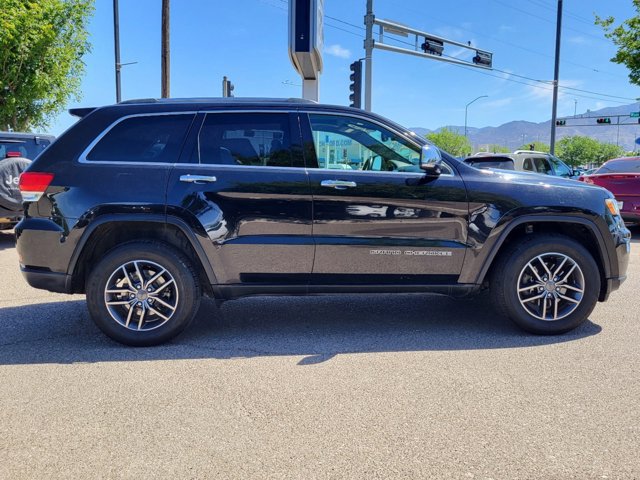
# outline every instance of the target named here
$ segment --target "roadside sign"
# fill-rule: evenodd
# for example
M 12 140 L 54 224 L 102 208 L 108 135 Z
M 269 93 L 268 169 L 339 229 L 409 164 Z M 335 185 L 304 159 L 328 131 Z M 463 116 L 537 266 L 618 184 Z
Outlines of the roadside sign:
M 630 112 L 630 115 L 629 113 L 630 118 L 640 118 L 640 112 Z
M 635 142 L 636 144 L 640 145 L 640 137 L 638 138 L 636 138 Z

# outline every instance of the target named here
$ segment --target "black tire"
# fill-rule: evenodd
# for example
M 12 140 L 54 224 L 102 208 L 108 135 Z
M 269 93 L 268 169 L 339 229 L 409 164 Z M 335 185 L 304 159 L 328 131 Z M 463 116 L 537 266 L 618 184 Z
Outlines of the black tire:
M 87 278 L 86 289 L 87 303 L 92 319 L 103 332 L 115 341 L 132 346 L 151 346 L 166 342 L 180 334 L 192 321 L 198 310 L 201 298 L 201 291 L 196 272 L 188 258 L 168 245 L 149 241 L 136 241 L 123 244 L 115 248 L 96 264 Z M 139 274 L 144 278 L 140 283 Z M 158 273 L 160 277 L 153 281 Z M 107 282 L 110 288 L 107 293 Z
M 527 236 L 516 245 L 511 246 L 500 255 L 492 269 L 490 288 L 493 304 L 502 313 L 523 329 L 532 333 L 549 335 L 565 333 L 575 328 L 584 322 L 593 310 L 597 302 L 601 283 L 599 269 L 593 257 L 582 245 L 570 238 L 561 235 L 543 234 Z M 550 278 L 540 260 L 541 258 L 553 274 L 558 266 L 563 267 L 558 277 Z M 569 272 L 569 280 L 562 284 L 562 278 Z M 560 265 L 564 257 L 568 258 L 564 266 Z M 558 278 L 558 283 L 553 282 L 554 278 Z M 536 277 L 537 273 L 541 277 L 539 281 Z M 578 267 L 571 270 L 574 264 Z M 519 292 L 519 288 L 527 290 Z

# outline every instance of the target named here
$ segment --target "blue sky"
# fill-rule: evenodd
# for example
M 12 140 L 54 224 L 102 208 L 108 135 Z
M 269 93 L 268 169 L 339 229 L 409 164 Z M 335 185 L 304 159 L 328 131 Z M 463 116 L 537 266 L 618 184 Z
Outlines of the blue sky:
M 445 2 L 429 2 L 422 0 L 374 0 L 374 12 L 377 18 L 393 20 L 416 28 L 494 52 L 494 67 L 500 71 L 485 71 L 379 50 L 374 51 L 373 110 L 407 126 L 431 128 L 464 124 L 464 105 L 479 95 L 489 95 L 469 107 L 469 125 L 479 127 L 501 124 L 513 120 L 544 121 L 551 117 L 551 91 L 549 85 L 533 82 L 522 77 L 543 80 L 552 80 L 555 33 L 555 0 L 449 0 Z M 288 57 L 288 24 L 286 0 L 172 0 L 171 5 L 171 97 L 220 96 L 222 75 L 228 75 L 234 84 L 236 96 L 294 97 L 301 95 L 300 80 Z M 573 115 L 576 99 L 578 113 L 631 102 L 640 95 L 639 88 L 629 84 L 626 69 L 609 61 L 615 52 L 614 46 L 593 23 L 594 13 L 622 20 L 634 15 L 631 0 L 564 0 L 560 85 L 623 98 L 613 98 L 561 88 L 558 115 Z M 160 97 L 160 0 L 120 0 L 121 62 L 139 62 L 122 68 L 122 99 Z M 349 63 L 363 56 L 363 20 L 365 0 L 325 0 L 324 67 L 320 82 L 320 99 L 322 103 L 348 104 Z M 83 98 L 67 107 L 104 105 L 115 102 L 112 0 L 98 0 L 89 29 L 93 50 L 85 59 L 87 69 L 82 85 Z M 51 123 L 50 133 L 58 135 L 76 120 L 65 112 Z M 459 49 L 449 48 L 444 52 L 456 56 Z

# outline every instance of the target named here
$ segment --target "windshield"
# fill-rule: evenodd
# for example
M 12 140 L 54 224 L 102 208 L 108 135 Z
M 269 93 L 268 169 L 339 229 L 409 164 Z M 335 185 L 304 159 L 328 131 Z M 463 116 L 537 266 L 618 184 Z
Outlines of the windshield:
M 640 159 L 622 159 L 618 160 L 612 160 L 607 162 L 594 172 L 594 174 L 621 173 L 640 173 Z
M 34 138 L 28 139 L 0 139 L 0 160 L 8 157 L 17 156 L 27 158 L 33 161 L 51 142 L 47 139 L 39 139 L 37 144 Z

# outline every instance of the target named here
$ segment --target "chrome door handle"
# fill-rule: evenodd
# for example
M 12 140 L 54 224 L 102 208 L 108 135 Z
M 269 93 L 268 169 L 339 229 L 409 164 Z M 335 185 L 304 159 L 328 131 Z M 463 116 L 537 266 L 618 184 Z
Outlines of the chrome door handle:
M 186 174 L 180 176 L 180 181 L 188 183 L 212 183 L 217 181 L 217 178 L 215 176 L 211 176 L 197 175 Z
M 348 188 L 356 187 L 357 186 L 356 182 L 351 181 L 333 180 L 321 180 L 321 187 L 327 187 L 342 190 Z

